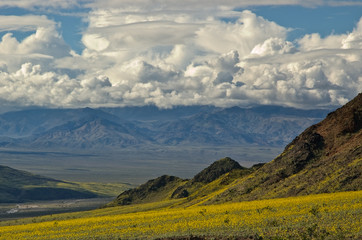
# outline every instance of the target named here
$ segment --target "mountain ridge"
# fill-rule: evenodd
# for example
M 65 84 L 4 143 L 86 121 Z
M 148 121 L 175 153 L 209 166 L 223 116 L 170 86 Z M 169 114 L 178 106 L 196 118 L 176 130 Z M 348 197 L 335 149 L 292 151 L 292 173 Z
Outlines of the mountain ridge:
M 4 113 L 0 115 L 0 146 L 4 147 L 21 148 L 33 147 L 42 148 L 58 147 L 71 148 L 96 148 L 100 149 L 109 148 L 122 148 L 130 146 L 143 146 L 147 145 L 164 146 L 193 146 L 197 145 L 212 146 L 245 145 L 268 146 L 280 146 L 287 143 L 307 126 L 321 120 L 328 113 L 325 111 L 305 110 L 272 106 L 267 106 L 244 109 L 239 107 L 226 108 L 198 106 L 162 110 L 150 107 L 107 108 L 93 109 L 89 108 L 75 109 L 38 109 Z

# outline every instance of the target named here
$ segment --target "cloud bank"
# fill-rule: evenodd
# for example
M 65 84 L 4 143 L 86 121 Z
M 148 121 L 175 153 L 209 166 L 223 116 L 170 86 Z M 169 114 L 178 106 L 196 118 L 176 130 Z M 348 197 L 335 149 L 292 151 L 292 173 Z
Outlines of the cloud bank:
M 232 10 L 236 5 L 235 1 L 224 1 L 222 5 L 208 4 L 203 1 L 204 6 L 196 4 L 191 8 L 183 8 L 175 1 L 165 5 L 162 1 L 155 1 L 149 6 L 146 1 L 123 1 L 121 6 L 113 1 L 92 2 L 88 1 L 80 2 L 92 8 L 85 20 L 89 23 L 82 35 L 82 42 L 86 48 L 81 54 L 77 54 L 64 42 L 57 22 L 44 16 L 0 16 L 0 32 L 5 33 L 0 41 L 0 101 L 3 106 L 41 106 L 52 107 L 117 106 L 154 104 L 165 109 L 177 105 L 186 105 L 247 106 L 253 104 L 275 104 L 306 108 L 325 107 L 343 104 L 362 91 L 362 18 L 352 32 L 339 35 L 331 35 L 323 38 L 317 33 L 307 35 L 292 42 L 285 40 L 291 30 L 261 17 L 248 10 L 240 12 Z M 14 37 L 13 31 L 32 31 L 30 35 L 20 41 Z M 58 7 L 67 7 L 79 5 L 79 1 L 64 1 L 64 5 Z M 10 1 L 25 4 L 27 1 Z M 53 1 L 54 6 L 63 2 Z M 280 1 L 281 5 L 290 1 Z M 29 5 L 37 1 L 28 1 Z M 241 5 L 248 1 L 241 1 Z

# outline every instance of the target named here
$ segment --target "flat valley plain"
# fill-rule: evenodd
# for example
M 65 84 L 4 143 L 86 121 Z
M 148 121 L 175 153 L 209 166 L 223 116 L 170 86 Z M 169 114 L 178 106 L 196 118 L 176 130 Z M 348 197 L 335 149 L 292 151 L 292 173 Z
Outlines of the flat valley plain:
M 0 222 L 9 220 L 27 218 L 40 217 L 38 216 L 75 212 L 91 210 L 96 209 L 113 200 L 113 198 L 90 198 L 88 199 L 73 199 L 63 200 L 41 201 L 36 201 L 21 203 L 0 203 Z
M 283 151 L 283 147 L 243 146 L 166 146 L 162 147 L 158 146 L 147 146 L 145 147 L 129 147 L 102 151 L 88 149 L 84 150 L 56 149 L 53 150 L 49 149 L 44 150 L 40 149 L 20 149 L 0 148 L 0 154 L 1 164 L 17 169 L 28 171 L 32 173 L 66 181 L 87 182 L 119 183 L 140 184 L 146 181 L 160 176 L 164 174 L 172 175 L 184 178 L 191 178 L 197 173 L 208 166 L 213 162 L 227 156 L 239 162 L 242 166 L 249 167 L 255 164 L 260 163 L 269 162 Z

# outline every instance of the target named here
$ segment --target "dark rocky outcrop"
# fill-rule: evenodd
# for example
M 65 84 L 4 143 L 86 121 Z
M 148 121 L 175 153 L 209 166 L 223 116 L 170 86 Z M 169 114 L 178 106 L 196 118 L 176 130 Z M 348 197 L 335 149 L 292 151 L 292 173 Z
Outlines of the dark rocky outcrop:
M 122 205 L 127 205 L 131 204 L 140 203 L 160 201 L 166 199 L 175 189 L 183 180 L 180 178 L 173 176 L 164 175 L 157 178 L 149 181 L 143 184 L 136 188 L 128 190 L 122 193 L 111 203 L 107 206 Z
M 224 174 L 229 172 L 235 169 L 241 169 L 244 167 L 241 167 L 239 163 L 232 159 L 228 157 L 216 161 L 208 167 L 193 177 L 192 182 L 210 183 Z

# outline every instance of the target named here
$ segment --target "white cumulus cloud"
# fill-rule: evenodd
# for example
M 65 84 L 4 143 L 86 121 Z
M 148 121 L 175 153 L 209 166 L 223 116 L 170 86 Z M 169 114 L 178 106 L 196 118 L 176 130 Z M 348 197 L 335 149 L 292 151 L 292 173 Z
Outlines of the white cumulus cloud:
M 208 1 L 196 2 L 193 8 L 181 6 L 181 2 L 147 1 L 119 1 L 93 1 L 81 2 L 67 1 L 64 6 L 53 3 L 65 8 L 78 4 L 85 4 L 93 8 L 85 20 L 90 24 L 82 33 L 81 40 L 85 47 L 82 53 L 76 54 L 64 41 L 57 23 L 43 16 L 0 16 L 0 31 L 5 32 L 0 41 L 0 103 L 5 106 L 43 106 L 60 107 L 137 105 L 154 104 L 160 107 L 170 107 L 177 105 L 210 104 L 220 106 L 226 106 L 256 104 L 277 104 L 307 108 L 319 107 L 344 104 L 362 90 L 362 18 L 351 33 L 322 37 L 317 33 L 306 35 L 295 41 L 286 41 L 290 30 L 247 10 L 241 12 L 233 11 L 234 7 L 250 4 L 248 1 L 225 1 L 219 4 L 212 4 Z M 13 31 L 30 31 L 30 35 L 22 39 L 17 39 Z M 35 7 L 41 2 L 35 1 L 27 3 Z M 232 20 L 228 21 L 222 19 L 226 16 L 231 16 Z M 313 4 L 317 1 L 303 1 L 307 4 Z M 279 1 L 280 4 L 291 1 Z M 301 4 L 301 0 L 294 3 Z

